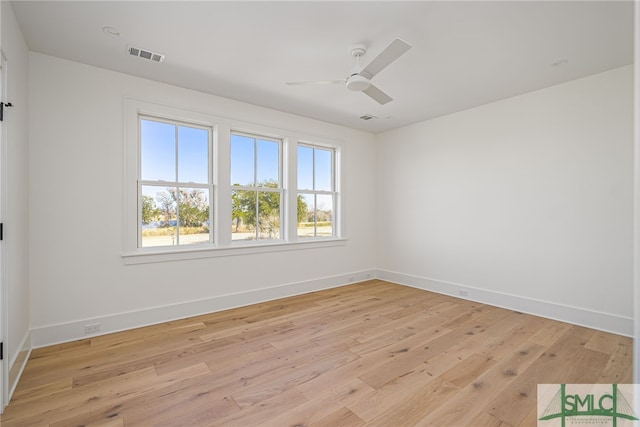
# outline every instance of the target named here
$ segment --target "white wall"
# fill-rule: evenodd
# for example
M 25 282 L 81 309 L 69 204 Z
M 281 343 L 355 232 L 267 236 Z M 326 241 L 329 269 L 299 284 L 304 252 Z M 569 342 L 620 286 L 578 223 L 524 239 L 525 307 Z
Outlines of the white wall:
M 3 252 L 7 297 L 5 306 L 8 311 L 2 320 L 8 320 L 5 339 L 6 359 L 9 363 L 8 389 L 13 391 L 29 349 L 29 332 L 30 326 L 28 246 L 29 231 L 28 220 L 29 216 L 28 201 L 28 128 L 27 123 L 28 85 L 28 54 L 27 47 L 9 2 L 3 1 L 0 4 L 1 10 L 1 49 L 7 60 L 6 81 L 7 98 L 1 101 L 10 102 L 15 106 L 6 110 L 3 124 L 6 128 L 2 165 L 4 169 L 2 179 L 6 190 L 3 200 L 3 221 L 5 225 L 5 236 Z
M 373 187 L 375 158 L 374 137 L 369 134 L 304 118 L 35 53 L 30 53 L 29 95 L 30 154 L 31 294 L 31 317 L 34 346 L 83 337 L 83 324 L 96 320 L 101 322 L 103 332 L 164 320 L 168 317 L 189 315 L 344 283 L 352 276 L 361 281 L 374 268 L 375 250 L 372 232 L 375 228 Z M 348 240 L 346 246 L 262 254 L 125 266 L 121 257 L 123 250 L 123 124 L 124 96 L 139 98 L 171 106 L 288 129 L 346 141 L 346 209 Z
M 83 337 L 83 325 L 100 320 L 104 332 L 124 328 L 345 283 L 348 277 L 363 279 L 376 267 L 381 278 L 453 294 L 466 290 L 469 298 L 625 334 L 632 334 L 632 130 L 632 67 L 626 67 L 374 136 L 365 133 L 31 52 L 30 57 L 30 141 L 31 321 L 35 346 Z M 123 192 L 123 97 L 132 96 L 182 108 L 310 133 L 347 141 L 346 192 L 349 242 L 344 247 L 127 266 L 122 262 Z
M 467 292 L 469 298 L 621 333 L 632 335 L 633 297 L 633 66 L 628 66 L 585 78 L 410 126 L 378 135 L 378 197 L 379 227 L 377 262 L 381 277 L 456 295 Z

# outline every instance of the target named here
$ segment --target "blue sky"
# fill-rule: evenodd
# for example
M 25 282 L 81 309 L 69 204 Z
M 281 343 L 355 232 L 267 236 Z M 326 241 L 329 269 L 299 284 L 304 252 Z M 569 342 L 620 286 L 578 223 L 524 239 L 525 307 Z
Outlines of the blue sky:
M 306 146 L 298 146 L 298 189 L 322 191 L 332 191 L 332 185 L 331 180 L 332 172 L 332 151 L 323 149 L 314 148 Z M 314 184 L 314 171 L 315 173 L 315 187 Z
M 192 182 L 202 184 L 208 184 L 209 135 L 208 130 L 153 121 L 144 119 L 141 123 L 141 179 L 150 181 L 161 180 L 172 182 Z M 231 185 L 235 184 L 251 186 L 267 180 L 277 181 L 279 177 L 280 144 L 276 141 L 235 134 L 231 134 Z M 298 189 L 305 190 L 332 191 L 331 179 L 333 171 L 332 150 L 316 148 L 305 146 L 298 146 Z M 176 136 L 178 151 L 178 166 L 176 172 Z M 319 200 L 318 208 L 323 209 Z
M 243 185 L 250 186 L 267 181 L 279 181 L 279 169 L 280 147 L 279 142 L 259 139 L 257 139 L 243 135 L 231 134 L 231 185 Z
M 146 180 L 156 180 L 190 182 L 208 184 L 208 161 L 209 139 L 207 130 L 145 120 L 141 121 L 141 179 Z M 178 166 L 176 172 L 176 129 L 178 141 Z

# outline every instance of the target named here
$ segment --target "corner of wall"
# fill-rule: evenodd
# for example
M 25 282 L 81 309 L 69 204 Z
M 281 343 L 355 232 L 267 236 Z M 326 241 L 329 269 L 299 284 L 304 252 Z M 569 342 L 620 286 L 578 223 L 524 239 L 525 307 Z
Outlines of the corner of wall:
M 419 276 L 384 270 L 377 270 L 376 277 L 381 280 L 385 280 L 412 287 L 458 298 L 462 298 L 481 303 L 551 319 L 625 336 L 633 336 L 633 319 L 608 313 L 599 312 L 577 307 L 484 289 Z

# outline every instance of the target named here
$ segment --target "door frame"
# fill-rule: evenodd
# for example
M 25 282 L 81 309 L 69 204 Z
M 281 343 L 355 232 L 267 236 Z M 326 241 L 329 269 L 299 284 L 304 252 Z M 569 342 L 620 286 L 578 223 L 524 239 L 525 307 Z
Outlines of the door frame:
M 8 320 L 8 308 L 7 303 L 8 299 L 7 290 L 6 269 L 5 264 L 6 254 L 5 239 L 0 242 L 0 340 L 3 344 L 3 360 L 0 360 L 0 414 L 4 411 L 9 394 L 9 358 L 7 342 Z M 0 222 L 3 222 L 6 217 L 6 169 L 7 137 L 6 120 L 0 123 Z M 7 62 L 3 52 L 0 51 L 0 101 L 6 102 L 7 96 Z

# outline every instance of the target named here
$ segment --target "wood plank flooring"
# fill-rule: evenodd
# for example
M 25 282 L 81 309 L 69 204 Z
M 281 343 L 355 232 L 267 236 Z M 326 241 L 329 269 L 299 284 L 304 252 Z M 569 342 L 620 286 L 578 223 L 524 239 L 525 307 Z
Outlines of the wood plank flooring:
M 367 282 L 40 349 L 33 351 L 11 403 L 0 418 L 2 427 L 68 426 L 192 426 L 493 426 L 536 426 L 536 384 L 541 383 L 630 383 L 632 379 L 632 340 L 624 337 L 376 280 Z

